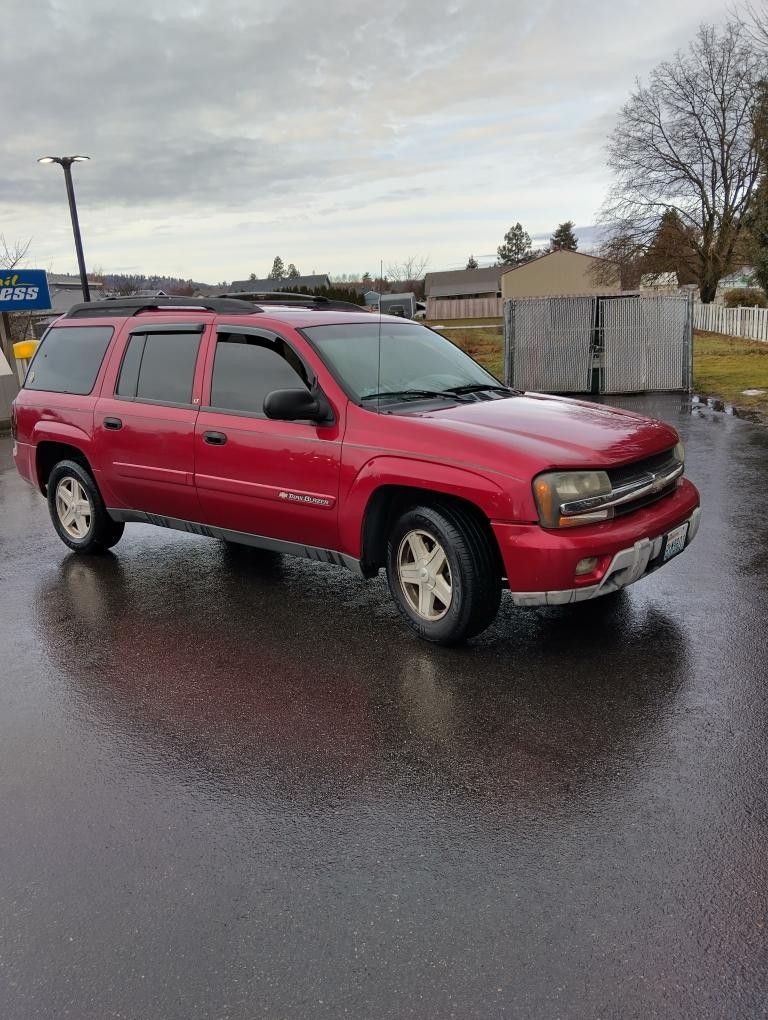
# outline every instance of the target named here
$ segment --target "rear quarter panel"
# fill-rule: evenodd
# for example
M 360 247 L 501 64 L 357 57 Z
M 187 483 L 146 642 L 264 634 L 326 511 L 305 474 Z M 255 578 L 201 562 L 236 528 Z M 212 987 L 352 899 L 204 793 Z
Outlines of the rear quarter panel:
M 93 452 L 93 410 L 96 398 L 92 394 L 85 397 L 71 394 L 58 394 L 41 391 L 22 390 L 15 404 L 17 423 L 17 443 L 25 448 L 24 454 L 17 458 L 17 465 L 21 473 L 35 484 L 39 484 L 36 467 L 36 453 L 38 445 L 45 441 L 64 443 L 77 448 L 91 463 Z

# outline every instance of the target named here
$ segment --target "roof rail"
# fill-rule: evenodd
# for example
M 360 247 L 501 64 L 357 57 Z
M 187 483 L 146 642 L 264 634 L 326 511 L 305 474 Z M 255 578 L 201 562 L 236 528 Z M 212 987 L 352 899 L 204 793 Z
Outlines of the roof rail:
M 116 297 L 94 302 L 80 303 L 73 305 L 65 315 L 68 318 L 127 316 L 134 316 L 145 311 L 163 310 L 206 311 L 229 314 L 252 314 L 262 311 L 258 306 L 249 301 L 229 297 L 203 298 L 175 297 Z
M 321 310 L 334 310 L 363 311 L 364 307 L 351 302 L 329 298 L 324 296 L 280 291 L 272 292 L 242 292 L 242 298 L 260 304 L 277 304 Z M 221 299 L 228 298 L 228 295 L 221 295 Z

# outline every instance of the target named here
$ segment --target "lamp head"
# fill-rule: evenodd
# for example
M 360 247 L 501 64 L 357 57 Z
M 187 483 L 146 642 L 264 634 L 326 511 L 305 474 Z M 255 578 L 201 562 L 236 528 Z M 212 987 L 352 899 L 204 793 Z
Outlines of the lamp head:
M 50 164 L 55 163 L 64 166 L 68 166 L 75 162 L 79 162 L 88 161 L 91 157 L 83 155 L 75 155 L 71 156 L 46 156 L 38 158 L 38 162 L 42 164 Z

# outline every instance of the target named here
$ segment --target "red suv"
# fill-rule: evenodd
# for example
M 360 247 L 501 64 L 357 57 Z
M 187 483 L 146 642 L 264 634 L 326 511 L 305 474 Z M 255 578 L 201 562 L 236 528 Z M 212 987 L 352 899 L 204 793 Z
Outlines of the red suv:
M 504 586 L 518 606 L 559 605 L 607 595 L 641 578 L 682 551 L 698 531 L 698 491 L 684 476 L 684 451 L 672 427 L 620 409 L 508 389 L 444 337 L 422 325 L 326 301 L 283 297 L 253 303 L 231 299 L 128 299 L 77 305 L 46 332 L 13 407 L 14 458 L 20 473 L 46 495 L 54 527 L 65 544 L 79 552 L 104 551 L 119 542 L 126 522 L 143 522 L 338 564 L 368 578 L 385 568 L 392 596 L 410 627 L 431 642 L 452 643 L 478 634 L 494 620 Z

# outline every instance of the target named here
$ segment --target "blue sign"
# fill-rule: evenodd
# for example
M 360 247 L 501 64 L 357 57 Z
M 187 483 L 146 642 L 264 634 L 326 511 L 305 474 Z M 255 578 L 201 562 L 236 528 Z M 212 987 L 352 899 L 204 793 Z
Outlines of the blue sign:
M 39 310 L 46 310 L 51 308 L 51 303 L 46 272 L 41 270 L 10 269 L 12 270 L 0 270 L 0 312 L 9 312 Z

